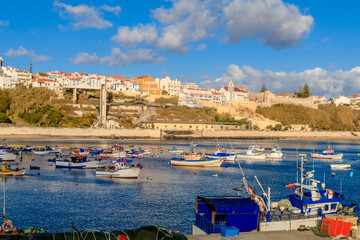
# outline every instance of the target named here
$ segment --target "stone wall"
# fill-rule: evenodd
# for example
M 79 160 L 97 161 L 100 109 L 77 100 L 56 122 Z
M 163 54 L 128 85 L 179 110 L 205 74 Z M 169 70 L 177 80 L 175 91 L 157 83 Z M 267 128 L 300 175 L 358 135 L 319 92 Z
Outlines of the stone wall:
M 251 101 L 255 101 L 257 105 L 257 106 L 264 107 L 271 107 L 272 105 L 279 104 L 288 104 L 301 105 L 307 107 L 314 108 L 318 108 L 318 104 L 314 104 L 314 100 L 313 96 L 310 96 L 306 98 L 283 97 L 279 97 L 269 91 L 264 91 L 266 92 L 253 93 L 249 93 L 249 100 Z

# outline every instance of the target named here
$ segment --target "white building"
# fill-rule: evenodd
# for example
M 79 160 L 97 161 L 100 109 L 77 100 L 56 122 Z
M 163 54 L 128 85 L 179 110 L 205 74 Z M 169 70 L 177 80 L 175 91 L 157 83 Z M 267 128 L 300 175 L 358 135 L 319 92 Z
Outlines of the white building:
M 232 101 L 247 101 L 249 100 L 248 95 L 249 92 L 245 89 L 247 88 L 239 87 L 234 87 L 234 85 L 232 81 L 230 81 L 228 87 L 224 87 L 224 86 L 218 91 L 223 94 L 224 94 L 225 97 L 227 102 Z
M 59 92 L 63 90 L 62 89 L 57 81 L 50 79 L 46 79 L 34 78 L 32 82 L 32 86 L 35 87 L 42 87 Z
M 225 103 L 225 99 L 224 95 L 217 91 L 204 89 L 192 88 L 183 88 L 182 91 L 183 93 L 188 94 L 189 94 L 197 100 L 199 100 L 217 103 Z
M 355 104 L 360 103 L 360 95 L 351 95 L 350 100 L 352 104 Z
M 15 79 L 10 76 L 5 75 L 0 73 L 0 89 L 4 89 L 15 88 L 16 86 L 16 79 Z
M 181 83 L 181 88 L 192 88 L 197 89 L 198 87 L 199 86 L 195 83 L 189 83 L 191 82 L 187 83 Z
M 314 103 L 317 104 L 327 104 L 328 102 L 327 98 L 323 96 L 313 96 L 314 98 Z
M 349 104 L 351 103 L 350 98 L 345 96 L 339 96 L 341 97 L 337 97 L 333 99 L 333 104 L 337 105 L 336 106 L 340 105 Z
M 160 89 L 165 91 L 169 94 L 168 95 L 172 97 L 179 96 L 179 94 L 181 90 L 182 84 L 181 86 L 181 81 L 176 80 L 178 79 L 173 80 L 169 79 L 171 78 L 167 76 L 166 77 L 161 79 L 157 78 L 154 80 L 157 82 L 159 82 L 160 88 Z
M 193 95 L 189 93 L 180 92 L 179 95 L 178 105 L 181 106 L 185 106 L 193 108 L 194 107 L 202 107 L 201 103 L 198 103 Z

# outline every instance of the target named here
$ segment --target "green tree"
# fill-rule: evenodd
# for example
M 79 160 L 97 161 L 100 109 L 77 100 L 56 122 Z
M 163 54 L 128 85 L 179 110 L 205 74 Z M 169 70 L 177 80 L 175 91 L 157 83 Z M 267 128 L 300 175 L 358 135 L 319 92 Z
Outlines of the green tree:
M 304 84 L 303 91 L 303 96 L 304 98 L 309 97 L 311 93 L 310 92 L 309 86 L 306 84 Z
M 265 83 L 263 83 L 261 88 L 260 92 L 264 92 L 268 90 L 267 89 Z

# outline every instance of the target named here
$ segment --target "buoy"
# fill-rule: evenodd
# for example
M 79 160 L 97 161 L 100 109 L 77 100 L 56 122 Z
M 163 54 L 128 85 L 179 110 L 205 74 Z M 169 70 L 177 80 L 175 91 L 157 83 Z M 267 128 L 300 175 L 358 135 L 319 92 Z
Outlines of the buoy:
M 294 184 L 289 184 L 285 186 L 288 188 L 293 188 L 294 186 Z
M 63 182 L 63 180 L 60 180 L 60 182 Z
M 350 172 L 350 177 L 353 177 L 353 172 Z
M 76 183 L 75 181 L 75 185 L 78 185 L 77 181 Z
M 335 172 L 332 172 L 332 176 L 335 176 L 336 175 Z

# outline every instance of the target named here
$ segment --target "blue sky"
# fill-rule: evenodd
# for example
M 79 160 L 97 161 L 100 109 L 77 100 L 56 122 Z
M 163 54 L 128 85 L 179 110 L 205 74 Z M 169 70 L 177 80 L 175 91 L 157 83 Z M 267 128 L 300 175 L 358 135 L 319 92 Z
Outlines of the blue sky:
M 4 66 L 12 66 L 22 70 L 28 70 L 31 62 L 35 73 L 53 71 L 95 73 L 106 75 L 121 75 L 129 78 L 144 75 L 149 75 L 155 78 L 167 75 L 185 82 L 192 81 L 206 88 L 214 87 L 219 88 L 232 80 L 236 86 L 245 87 L 254 92 L 259 91 L 263 82 L 274 93 L 292 92 L 307 83 L 313 94 L 331 97 L 349 94 L 360 94 L 360 50 L 359 46 L 360 38 L 360 1 L 350 0 L 343 3 L 336 1 L 310 0 L 181 0 L 157 0 L 147 1 L 133 0 L 83 1 L 56 0 L 20 1 L 2 1 L 0 12 L 0 54 L 4 59 Z

